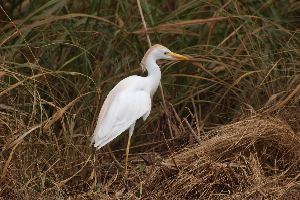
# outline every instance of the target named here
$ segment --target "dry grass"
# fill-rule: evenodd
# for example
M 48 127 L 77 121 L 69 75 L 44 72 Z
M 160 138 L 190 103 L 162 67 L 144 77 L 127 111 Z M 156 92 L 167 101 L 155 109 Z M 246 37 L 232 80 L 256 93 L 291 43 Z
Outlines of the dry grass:
M 223 126 L 205 134 L 213 137 L 196 145 L 186 147 L 183 152 L 177 153 L 173 153 L 173 157 L 165 160 L 158 164 L 153 171 L 144 186 L 146 189 L 146 196 L 155 198 L 162 197 L 169 199 L 181 198 L 186 199 L 193 199 L 197 198 L 206 199 L 254 199 L 267 198 L 276 199 L 284 197 L 294 196 L 299 188 L 300 164 L 300 133 L 295 133 L 286 123 L 274 118 L 264 118 L 256 117 L 244 120 L 228 125 Z
M 117 198 L 134 199 L 141 197 L 145 199 L 260 199 L 264 198 L 279 199 L 288 199 L 299 197 L 300 165 L 300 121 L 295 122 L 293 117 L 285 118 L 278 115 L 274 117 L 266 116 L 253 116 L 234 123 L 222 126 L 196 136 L 198 141 L 186 126 L 182 127 L 175 118 L 168 115 L 173 127 L 177 127 L 181 134 L 171 139 L 155 145 L 152 144 L 153 148 L 144 153 L 130 155 L 130 161 L 129 179 L 123 181 L 124 170 L 114 165 L 97 168 L 98 172 L 106 172 L 104 177 L 101 177 L 100 186 L 102 193 L 106 193 L 108 198 L 119 199 Z M 282 113 L 299 116 L 300 107 L 291 106 L 281 112 Z M 93 198 L 105 198 L 96 191 Z M 178 146 L 178 141 L 186 141 L 185 145 Z M 299 99 L 295 104 L 299 105 Z M 290 108 L 294 108 L 292 113 Z M 161 150 L 163 145 L 165 150 Z
M 105 148 L 97 151 L 89 146 L 97 115 L 108 92 L 121 79 L 133 74 L 141 75 L 139 63 L 148 46 L 136 1 L 98 1 L 94 0 L 72 1 L 22 1 L 12 0 L 1 5 L 0 62 L 0 174 L 0 198 L 7 199 L 195 199 L 280 199 L 300 198 L 299 142 L 300 122 L 300 66 L 300 39 L 298 2 L 280 0 L 267 2 L 257 1 L 141 1 L 151 43 L 160 43 L 179 53 L 192 56 L 191 62 L 160 62 L 162 73 L 162 90 L 155 94 L 151 114 L 145 123 L 138 122 L 132 139 L 128 180 L 124 180 L 124 169 L 113 163 Z M 123 134 L 110 144 L 117 158 L 123 165 L 127 134 Z
M 130 163 L 129 178 L 124 180 L 124 170 L 111 162 L 109 156 L 101 153 L 95 154 L 87 147 L 81 147 L 79 155 L 72 155 L 73 160 L 65 160 L 64 157 L 59 158 L 64 152 L 71 151 L 71 147 L 57 147 L 60 152 L 51 152 L 52 158 L 45 155 L 52 145 L 46 144 L 42 145 L 37 142 L 23 141 L 23 148 L 17 147 L 20 143 L 15 144 L 8 152 L 2 151 L 1 157 L 7 155 L 2 167 L 2 175 L 1 184 L 3 185 L 2 196 L 14 198 L 19 196 L 20 198 L 36 196 L 36 198 L 52 198 L 70 196 L 75 199 L 116 199 L 120 198 L 133 199 L 140 197 L 144 199 L 257 199 L 265 198 L 280 199 L 288 199 L 299 196 L 300 167 L 300 123 L 295 118 L 255 116 L 227 125 L 221 126 L 211 131 L 194 136 L 185 124 L 184 128 L 176 118 L 164 111 L 161 115 L 161 121 L 169 117 L 176 137 L 157 144 L 151 144 L 153 148 L 141 154 L 130 154 Z M 299 118 L 299 107 L 289 106 L 283 113 L 294 115 Z M 23 166 L 18 156 L 29 159 L 34 158 L 35 162 L 28 166 Z M 1 119 L 8 125 L 11 121 L 9 117 L 1 115 Z M 76 161 L 77 156 L 82 157 L 91 154 L 80 162 Z M 185 140 L 187 145 L 178 147 Z M 35 151 L 29 152 L 25 148 L 30 148 Z M 158 131 L 165 128 L 160 125 Z M 66 174 L 60 173 L 64 169 Z M 85 149 L 90 152 L 81 152 Z M 38 188 L 44 189 L 40 192 Z M 124 159 L 120 162 L 124 164 Z M 27 182 L 22 181 L 27 178 Z M 2 143 L 10 143 L 6 141 Z M 63 178 L 64 174 L 67 178 Z

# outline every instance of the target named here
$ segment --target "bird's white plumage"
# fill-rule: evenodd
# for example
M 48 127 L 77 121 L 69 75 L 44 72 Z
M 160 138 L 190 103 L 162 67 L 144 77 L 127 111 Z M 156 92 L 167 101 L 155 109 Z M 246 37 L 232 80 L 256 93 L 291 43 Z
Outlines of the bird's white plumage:
M 105 101 L 99 116 L 96 128 L 94 134 L 93 142 L 95 147 L 100 148 L 102 147 L 114 139 L 123 132 L 128 129 L 131 125 L 135 124 L 136 120 L 142 117 L 145 121 L 150 112 L 151 108 L 151 99 L 149 94 L 140 86 L 144 81 L 142 77 L 135 76 L 131 76 L 123 80 L 117 84 L 109 94 Z
M 129 137 L 132 136 L 136 120 L 143 117 L 144 121 L 149 116 L 151 109 L 151 99 L 159 84 L 161 76 L 161 72 L 159 67 L 156 63 L 156 60 L 161 59 L 168 59 L 172 60 L 177 59 L 182 59 L 189 60 L 186 57 L 173 53 L 165 47 L 157 44 L 151 47 L 146 53 L 141 63 L 142 68 L 148 70 L 148 77 L 132 76 L 128 77 L 119 82 L 109 93 L 102 107 L 98 118 L 97 123 L 92 140 L 92 144 L 99 149 L 114 139 L 123 132 L 129 128 Z

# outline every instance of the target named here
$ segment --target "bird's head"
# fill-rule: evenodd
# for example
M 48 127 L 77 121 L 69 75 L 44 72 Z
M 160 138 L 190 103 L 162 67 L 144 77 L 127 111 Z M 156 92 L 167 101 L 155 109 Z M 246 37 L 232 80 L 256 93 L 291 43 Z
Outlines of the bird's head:
M 145 55 L 144 56 L 141 62 L 141 66 L 143 71 L 147 70 L 146 69 L 146 60 L 151 57 L 153 59 L 157 60 L 161 59 L 174 60 L 189 60 L 188 58 L 182 55 L 175 53 L 172 52 L 167 48 L 159 44 L 156 44 L 149 48 Z

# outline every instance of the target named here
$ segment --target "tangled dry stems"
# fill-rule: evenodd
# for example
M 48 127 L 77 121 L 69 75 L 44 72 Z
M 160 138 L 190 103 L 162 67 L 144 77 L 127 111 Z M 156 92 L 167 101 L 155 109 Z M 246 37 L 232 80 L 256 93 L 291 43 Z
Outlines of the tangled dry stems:
M 217 135 L 208 140 L 186 148 L 184 152 L 173 155 L 173 159 L 168 159 L 161 163 L 161 166 L 157 166 L 145 186 L 150 197 L 159 197 L 163 196 L 167 199 L 174 198 L 202 198 L 217 199 L 221 198 L 246 199 L 258 199 L 264 197 L 269 197 L 277 198 L 286 196 L 296 189 L 299 180 L 300 148 L 300 134 L 293 131 L 286 123 L 272 117 L 264 118 L 257 117 L 245 120 L 221 127 L 205 134 L 213 135 Z
M 122 198 L 135 199 L 139 197 L 146 199 L 193 199 L 197 198 L 204 199 L 259 199 L 263 198 L 282 199 L 299 196 L 300 167 L 300 143 L 299 122 L 295 121 L 299 108 L 288 107 L 283 112 L 283 117 L 259 116 L 249 117 L 240 121 L 214 129 L 204 133 L 205 137 L 198 135 L 199 140 L 190 145 L 185 146 L 176 152 L 165 150 L 159 154 L 155 153 L 147 156 L 134 153 L 130 156 L 130 164 L 129 179 L 123 180 L 124 170 L 112 163 L 109 157 L 100 152 L 80 162 L 75 162 L 76 173 L 72 174 L 65 179 L 59 177 L 60 166 L 55 166 L 55 162 L 60 163 L 60 159 L 52 162 L 54 163 L 41 169 L 41 165 L 33 164 L 31 171 L 42 172 L 38 174 L 22 174 L 27 172 L 22 167 L 22 161 L 15 158 L 19 156 L 25 158 L 22 152 L 26 152 L 26 148 L 30 148 L 30 142 L 23 145 L 16 144 L 7 149 L 8 145 L 4 146 L 1 154 L 2 158 L 1 167 L 2 175 L 1 182 L 3 195 L 11 196 L 31 196 L 36 193 L 43 197 L 43 195 L 58 195 L 51 192 L 59 187 L 64 196 L 71 190 L 71 196 L 78 198 L 96 199 L 101 198 L 107 199 L 116 198 Z M 1 118 L 7 126 L 27 130 L 23 123 L 11 123 L 8 116 L 2 113 Z M 161 122 L 169 118 L 173 128 L 177 119 L 169 114 L 161 117 Z M 52 170 L 58 182 L 54 184 L 47 181 L 47 177 Z M 42 184 L 45 190 L 40 193 L 34 191 L 38 184 Z M 7 137 L 1 137 L 1 143 L 11 144 Z M 185 128 L 178 125 L 176 134 Z M 179 143 L 170 143 L 171 148 Z M 72 185 L 67 184 L 68 180 L 72 180 Z M 293 118 L 288 118 L 288 111 Z M 48 162 L 42 155 L 43 162 Z M 32 155 L 38 155 L 36 150 Z M 17 135 L 14 140 L 21 136 Z
M 136 157 L 132 161 L 132 179 L 128 182 L 127 189 L 124 187 L 114 187 L 116 197 L 126 196 L 129 198 L 135 196 L 132 191 L 140 191 L 145 199 L 193 199 L 197 198 L 204 199 L 258 199 L 265 198 L 282 199 L 297 195 L 298 196 L 300 169 L 300 134 L 293 131 L 285 122 L 275 118 L 269 117 L 256 117 L 227 125 L 206 133 L 212 137 L 207 140 L 182 149 L 184 150 L 173 154 L 164 159 L 154 154 L 155 164 L 146 166 L 142 173 L 140 172 L 141 160 Z

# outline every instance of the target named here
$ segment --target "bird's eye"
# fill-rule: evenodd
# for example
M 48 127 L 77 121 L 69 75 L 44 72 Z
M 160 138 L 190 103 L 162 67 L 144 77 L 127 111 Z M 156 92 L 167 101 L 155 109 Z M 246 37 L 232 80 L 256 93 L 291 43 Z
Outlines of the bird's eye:
M 166 56 L 168 52 L 164 52 L 164 53 Z

